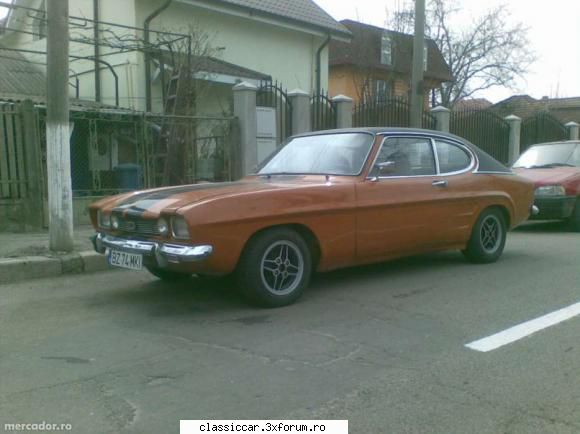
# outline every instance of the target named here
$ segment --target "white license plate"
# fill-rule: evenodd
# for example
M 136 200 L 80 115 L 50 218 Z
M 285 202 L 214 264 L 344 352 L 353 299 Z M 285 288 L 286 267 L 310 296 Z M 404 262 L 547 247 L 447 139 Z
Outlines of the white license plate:
M 110 265 L 117 267 L 129 269 L 134 270 L 142 270 L 143 266 L 143 255 L 124 252 L 111 249 L 108 257 Z

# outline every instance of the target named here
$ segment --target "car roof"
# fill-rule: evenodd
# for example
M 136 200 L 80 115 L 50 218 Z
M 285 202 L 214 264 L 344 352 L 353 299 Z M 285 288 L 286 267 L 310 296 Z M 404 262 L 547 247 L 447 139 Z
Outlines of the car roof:
M 324 130 L 299 134 L 292 137 L 304 137 L 320 135 L 352 133 L 362 133 L 375 135 L 390 134 L 398 134 L 396 133 L 425 135 L 451 139 L 462 144 L 467 147 L 476 154 L 479 161 L 479 171 L 500 172 L 512 172 L 509 168 L 492 157 L 474 144 L 463 138 L 450 133 L 443 132 L 435 130 L 416 128 L 392 127 L 360 127 L 358 128 L 353 128 Z
M 580 140 L 565 140 L 561 141 L 558 141 L 541 143 L 537 143 L 529 146 L 529 148 L 537 146 L 553 145 L 568 144 L 578 145 L 580 144 Z

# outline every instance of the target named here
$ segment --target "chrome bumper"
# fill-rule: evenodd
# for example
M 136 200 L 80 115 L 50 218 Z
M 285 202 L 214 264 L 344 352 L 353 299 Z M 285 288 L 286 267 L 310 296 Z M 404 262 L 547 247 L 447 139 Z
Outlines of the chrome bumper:
M 99 253 L 104 254 L 107 248 L 110 248 L 121 251 L 154 257 L 157 263 L 161 267 L 165 267 L 170 263 L 178 264 L 201 261 L 209 257 L 213 252 L 213 247 L 209 245 L 188 246 L 129 239 L 116 237 L 98 232 L 92 239 L 95 251 Z

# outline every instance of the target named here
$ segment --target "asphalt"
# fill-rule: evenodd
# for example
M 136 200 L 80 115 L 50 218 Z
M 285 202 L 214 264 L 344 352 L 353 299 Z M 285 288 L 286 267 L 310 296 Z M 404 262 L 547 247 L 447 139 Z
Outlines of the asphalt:
M 533 224 L 511 233 L 502 259 L 494 265 L 471 265 L 455 252 L 424 256 L 320 275 L 299 304 L 269 311 L 248 306 L 227 280 L 196 280 L 169 286 L 141 272 L 107 272 L 30 281 L 0 286 L 0 433 L 4 423 L 33 422 L 71 423 L 75 433 L 140 433 L 179 432 L 179 419 L 349 419 L 350 433 L 580 433 L 580 316 L 488 353 L 469 350 L 464 344 L 580 301 L 580 236 L 553 224 Z

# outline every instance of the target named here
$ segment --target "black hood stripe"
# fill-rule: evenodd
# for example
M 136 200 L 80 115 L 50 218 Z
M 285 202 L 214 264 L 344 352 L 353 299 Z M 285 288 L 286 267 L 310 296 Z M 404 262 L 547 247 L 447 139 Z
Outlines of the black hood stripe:
M 130 197 L 118 204 L 113 210 L 113 212 L 120 213 L 127 213 L 127 215 L 135 217 L 140 217 L 148 210 L 154 207 L 160 201 L 177 194 L 203 190 L 224 188 L 237 185 L 246 185 L 248 182 L 224 182 L 222 183 L 215 183 L 197 184 L 173 187 L 168 188 L 158 191 L 140 193 Z

